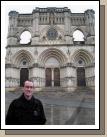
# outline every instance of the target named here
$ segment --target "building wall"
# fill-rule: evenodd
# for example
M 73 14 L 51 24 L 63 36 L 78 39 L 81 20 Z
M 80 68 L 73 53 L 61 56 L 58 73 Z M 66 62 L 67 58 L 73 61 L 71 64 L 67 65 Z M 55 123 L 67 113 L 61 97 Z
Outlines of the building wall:
M 45 73 L 45 69 L 49 66 L 46 66 L 46 62 L 49 58 L 53 57 L 59 62 L 60 76 L 60 86 L 67 90 L 71 91 L 77 88 L 77 67 L 85 67 L 85 74 L 86 86 L 94 88 L 95 75 L 94 71 L 95 67 L 95 43 L 94 36 L 95 38 L 94 23 L 94 10 L 88 10 L 83 13 L 73 13 L 67 8 L 35 8 L 31 14 L 20 14 L 14 10 L 9 13 L 9 20 L 8 37 L 7 39 L 8 43 L 6 49 L 6 88 L 15 88 L 20 87 L 20 72 L 21 68 L 28 68 L 29 72 L 29 78 L 34 81 L 34 86 L 40 90 L 46 86 L 45 84 L 46 78 Z M 25 31 L 29 31 L 31 34 L 31 41 L 26 44 L 20 44 L 20 35 Z M 73 34 L 76 30 L 80 30 L 84 36 L 84 42 L 78 41 L 74 41 Z M 77 63 L 80 60 L 82 60 L 82 64 Z M 54 70 L 55 65 L 51 66 Z M 26 64 L 22 63 L 26 61 Z

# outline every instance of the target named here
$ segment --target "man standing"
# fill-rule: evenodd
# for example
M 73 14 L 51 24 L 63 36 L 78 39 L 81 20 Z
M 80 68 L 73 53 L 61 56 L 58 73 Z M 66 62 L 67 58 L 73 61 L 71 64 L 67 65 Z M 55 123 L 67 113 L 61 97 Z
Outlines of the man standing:
M 30 81 L 25 81 L 24 86 L 24 91 L 22 95 L 17 99 L 13 100 L 9 107 L 9 108 L 6 118 L 6 124 L 9 125 L 41 125 L 45 124 L 46 120 L 45 114 L 44 113 L 43 106 L 41 101 L 35 98 L 34 99 L 33 92 L 33 83 Z

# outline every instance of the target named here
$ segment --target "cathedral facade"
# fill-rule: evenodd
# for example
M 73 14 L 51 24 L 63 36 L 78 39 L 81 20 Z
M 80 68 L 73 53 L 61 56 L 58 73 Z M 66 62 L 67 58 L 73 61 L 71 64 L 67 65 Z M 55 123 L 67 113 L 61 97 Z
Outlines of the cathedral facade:
M 66 91 L 74 91 L 78 87 L 82 86 L 87 87 L 94 89 L 95 85 L 95 29 L 95 13 L 92 9 L 88 9 L 83 13 L 72 13 L 70 9 L 66 7 L 60 8 L 53 7 L 41 8 L 36 7 L 31 13 L 27 14 L 21 14 L 16 11 L 9 11 L 9 21 L 7 41 L 6 51 L 5 66 L 5 86 L 6 90 L 13 90 L 17 88 L 22 87 L 25 80 L 29 79 L 33 81 L 35 89 L 38 91 L 40 91 L 48 87 L 55 88 L 55 87 L 60 88 Z M 30 33 L 30 38 L 28 43 L 21 43 L 21 36 L 26 32 Z M 83 34 L 83 40 L 76 40 L 74 35 L 77 31 Z

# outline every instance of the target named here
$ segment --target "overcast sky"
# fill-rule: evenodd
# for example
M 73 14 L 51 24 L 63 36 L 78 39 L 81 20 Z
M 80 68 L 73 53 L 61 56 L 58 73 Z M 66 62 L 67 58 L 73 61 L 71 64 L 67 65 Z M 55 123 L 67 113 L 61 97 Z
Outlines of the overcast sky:
M 34 8 L 37 7 L 42 7 L 40 8 L 45 7 L 45 8 L 48 7 L 67 7 L 71 9 L 71 12 L 83 12 L 89 8 L 90 10 L 90 8 L 95 10 L 96 2 L 94 1 L 85 1 L 87 2 L 81 1 L 44 1 L 46 2 L 42 1 L 23 1 L 25 2 L 21 1 L 20 2 L 18 1 L 13 2 L 15 1 L 10 2 L 12 1 L 8 2 L 4 2 L 4 3 L 6 7 L 6 12 L 9 12 L 11 10 L 15 10 L 21 13 L 31 13 Z

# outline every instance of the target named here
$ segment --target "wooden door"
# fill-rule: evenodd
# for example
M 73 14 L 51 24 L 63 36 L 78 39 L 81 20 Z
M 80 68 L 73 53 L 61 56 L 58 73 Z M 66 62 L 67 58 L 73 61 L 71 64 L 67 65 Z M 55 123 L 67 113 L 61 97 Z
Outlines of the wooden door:
M 77 67 L 77 85 L 80 86 L 86 86 L 85 77 L 85 69 L 83 67 L 79 67 L 78 69 Z
M 24 82 L 29 79 L 29 73 L 28 68 L 21 68 L 20 73 L 20 86 L 23 87 L 24 86 Z
M 54 86 L 60 86 L 60 72 L 59 68 L 54 68 Z
M 52 86 L 52 73 L 51 68 L 46 68 L 46 73 L 45 71 L 46 79 L 46 86 Z

